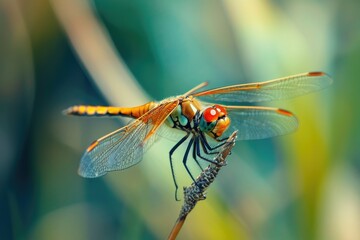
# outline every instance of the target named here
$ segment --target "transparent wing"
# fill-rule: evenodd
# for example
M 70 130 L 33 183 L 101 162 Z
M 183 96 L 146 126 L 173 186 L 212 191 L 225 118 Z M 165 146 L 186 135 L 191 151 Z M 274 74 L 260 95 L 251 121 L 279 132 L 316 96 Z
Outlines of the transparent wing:
M 110 171 L 121 170 L 132 166 L 141 161 L 143 154 L 146 150 L 156 139 L 156 134 L 154 134 L 163 123 L 169 115 L 176 107 L 179 104 L 177 98 L 172 100 L 161 103 L 156 107 L 152 109 L 130 124 L 111 133 L 95 141 L 88 147 L 81 160 L 78 172 L 81 176 L 91 178 L 101 176 Z
M 332 79 L 326 74 L 322 72 L 308 72 L 310 73 L 305 73 L 277 79 L 264 82 L 244 84 L 234 85 L 195 93 L 192 95 L 198 97 L 202 100 L 210 102 L 226 103 L 241 102 L 259 102 L 277 100 L 295 97 L 311 92 L 323 89 L 332 83 Z
M 282 109 L 277 108 L 261 107 L 229 106 L 225 106 L 228 112 L 228 115 L 231 121 L 229 129 L 226 131 L 225 135 L 230 134 L 235 130 L 238 130 L 237 140 L 244 140 L 261 139 L 287 134 L 296 130 L 298 126 L 298 122 L 296 117 L 292 113 Z
M 176 128 L 172 128 L 167 125 L 168 124 L 163 124 L 158 130 L 156 133 L 159 137 L 164 138 L 171 141 L 177 142 L 186 135 L 186 132 L 182 130 Z

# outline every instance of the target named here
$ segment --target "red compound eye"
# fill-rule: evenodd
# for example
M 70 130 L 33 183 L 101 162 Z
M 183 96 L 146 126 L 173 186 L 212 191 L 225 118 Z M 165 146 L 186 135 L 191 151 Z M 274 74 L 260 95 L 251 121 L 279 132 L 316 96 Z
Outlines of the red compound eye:
M 216 108 L 210 107 L 206 109 L 205 109 L 203 113 L 204 118 L 206 122 L 212 122 L 217 120 L 219 115 L 219 113 Z
M 222 113 L 226 115 L 227 113 L 226 109 L 222 106 L 220 105 L 214 105 L 214 108 L 220 113 Z

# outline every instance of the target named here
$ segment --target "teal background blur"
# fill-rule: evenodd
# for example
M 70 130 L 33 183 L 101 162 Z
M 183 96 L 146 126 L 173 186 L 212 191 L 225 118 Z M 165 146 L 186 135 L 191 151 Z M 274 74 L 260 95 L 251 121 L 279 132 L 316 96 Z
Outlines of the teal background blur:
M 167 140 L 160 141 L 147 152 L 141 164 L 121 172 L 113 172 L 97 179 L 84 179 L 77 175 L 77 168 L 83 152 L 93 140 L 126 124 L 129 119 L 68 117 L 61 114 L 63 109 L 76 104 L 134 106 L 152 99 L 158 100 L 183 93 L 201 82 L 208 81 L 211 87 L 266 80 L 309 71 L 326 71 L 334 80 L 334 84 L 326 90 L 286 101 L 266 103 L 271 106 L 281 107 L 296 112 L 300 122 L 299 130 L 293 134 L 266 140 L 237 142 L 229 161 L 209 190 L 207 200 L 200 202 L 189 216 L 178 239 L 324 239 L 345 240 L 360 239 L 360 116 L 359 112 L 360 70 L 360 2 L 355 0 L 306 1 L 260 0 L 187 1 L 63 0 L 0 0 L 0 150 L 0 239 L 163 239 L 167 237 L 176 219 L 182 203 L 174 201 L 174 190 L 168 159 L 168 151 L 175 143 Z M 182 149 L 175 154 L 177 175 L 182 187 L 191 183 L 180 162 Z

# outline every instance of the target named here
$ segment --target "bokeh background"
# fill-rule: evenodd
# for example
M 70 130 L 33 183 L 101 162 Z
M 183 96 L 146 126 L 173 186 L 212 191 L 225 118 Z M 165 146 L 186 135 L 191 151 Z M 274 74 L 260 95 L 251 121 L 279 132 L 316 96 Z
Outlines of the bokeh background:
M 238 142 L 231 156 L 213 186 L 208 190 L 208 199 L 199 203 L 187 219 L 178 239 L 324 239 L 345 240 L 360 239 L 360 114 L 359 110 L 360 72 L 360 2 L 355 0 L 306 1 L 260 0 L 155 1 L 97 0 L 0 0 L 0 150 L 0 239 L 163 239 L 167 237 L 177 217 L 182 201 L 176 203 L 168 159 L 168 151 L 174 143 L 165 139 L 154 145 L 145 155 L 141 164 L 121 172 L 114 172 L 97 179 L 84 179 L 77 175 L 78 164 L 84 150 L 95 139 L 128 123 L 129 119 L 68 117 L 61 114 L 63 109 L 76 104 L 135 106 L 151 99 L 158 100 L 183 93 L 201 82 L 208 81 L 211 87 L 266 80 L 308 71 L 325 71 L 333 77 L 335 83 L 326 90 L 287 101 L 265 103 L 294 111 L 300 120 L 300 129 L 295 134 L 264 140 Z M 175 155 L 177 176 L 182 187 L 190 183 L 180 162 L 182 149 Z

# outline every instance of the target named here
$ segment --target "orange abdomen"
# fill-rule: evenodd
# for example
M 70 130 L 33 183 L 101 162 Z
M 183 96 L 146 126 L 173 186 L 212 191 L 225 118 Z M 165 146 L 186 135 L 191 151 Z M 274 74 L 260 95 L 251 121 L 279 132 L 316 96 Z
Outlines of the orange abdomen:
M 130 108 L 124 107 L 102 106 L 93 106 L 83 105 L 73 106 L 65 110 L 64 113 L 68 115 L 87 116 L 126 116 L 136 118 L 138 118 L 153 108 L 157 105 L 155 102 L 150 102 L 143 105 L 134 107 L 128 107 Z

